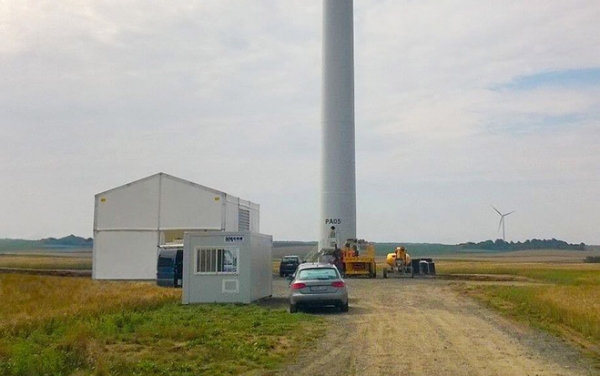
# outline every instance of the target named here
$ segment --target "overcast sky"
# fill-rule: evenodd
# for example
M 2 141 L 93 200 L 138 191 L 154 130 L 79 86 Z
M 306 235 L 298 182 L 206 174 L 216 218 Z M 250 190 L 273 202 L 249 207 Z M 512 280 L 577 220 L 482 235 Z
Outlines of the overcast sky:
M 92 237 L 94 194 L 162 171 L 261 204 L 261 232 L 273 235 L 275 240 L 316 240 L 319 208 L 321 36 L 322 4 L 318 0 L 88 1 L 0 0 L 0 238 L 35 238 L 73 234 Z M 355 69 L 357 200 L 358 237 L 379 241 L 455 243 L 499 238 L 498 215 L 489 204 L 504 212 L 517 211 L 506 218 L 506 239 L 553 238 L 600 245 L 600 1 L 496 1 L 466 0 L 444 1 L 355 0 Z

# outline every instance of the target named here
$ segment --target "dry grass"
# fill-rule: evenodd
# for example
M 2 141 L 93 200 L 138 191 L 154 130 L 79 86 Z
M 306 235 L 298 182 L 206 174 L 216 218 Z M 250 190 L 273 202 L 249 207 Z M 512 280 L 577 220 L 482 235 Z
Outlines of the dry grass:
M 582 262 L 578 263 L 560 263 L 538 262 L 520 262 L 508 260 L 496 259 L 491 259 L 478 261 L 464 260 L 447 260 L 436 261 L 436 266 L 441 272 L 446 273 L 468 272 L 477 273 L 496 270 L 496 269 L 503 270 L 509 269 L 512 270 L 535 269 L 572 270 L 595 270 L 600 271 L 600 265 L 596 265 Z
M 463 291 L 508 315 L 530 324 L 564 336 L 583 346 L 596 358 L 600 360 L 600 265 L 594 264 L 519 263 L 484 261 L 486 262 L 460 261 L 455 262 L 446 261 L 438 263 L 437 268 L 440 273 L 449 274 L 496 274 L 522 276 L 540 284 L 509 286 L 496 286 L 492 285 L 463 287 Z
M 536 280 L 564 285 L 593 285 L 600 286 L 600 264 L 570 263 L 566 264 L 554 263 L 518 263 L 486 261 L 443 261 L 435 263 L 438 274 L 485 274 L 508 275 L 520 276 Z
M 85 255 L 68 256 L 31 254 L 26 255 L 0 254 L 0 268 L 34 269 L 53 270 L 92 270 L 92 261 L 91 254 Z
M 85 278 L 75 278 L 10 274 L 0 275 L 0 333 L 9 330 L 15 330 L 57 317 L 80 315 L 91 315 L 115 312 L 124 309 L 132 309 L 178 301 L 181 297 L 181 290 L 160 288 L 151 283 L 143 282 L 121 282 L 95 281 Z
M 586 337 L 593 339 L 600 345 L 600 289 L 596 286 L 588 285 L 586 286 L 554 286 L 541 289 L 537 297 L 541 308 L 545 306 L 549 314 L 556 315 L 553 319 L 575 329 Z

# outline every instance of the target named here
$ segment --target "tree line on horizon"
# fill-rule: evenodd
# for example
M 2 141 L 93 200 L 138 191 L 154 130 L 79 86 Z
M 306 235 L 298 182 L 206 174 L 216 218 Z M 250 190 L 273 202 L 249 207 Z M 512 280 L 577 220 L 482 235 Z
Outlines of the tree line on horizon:
M 504 251 L 529 250 L 534 249 L 546 249 L 569 250 L 580 250 L 582 251 L 586 249 L 585 243 L 574 244 L 565 242 L 565 241 L 553 238 L 551 239 L 535 239 L 527 240 L 523 242 L 519 241 L 515 243 L 514 241 L 507 242 L 501 238 L 494 241 L 488 240 L 482 242 L 476 243 L 473 242 L 461 243 L 458 246 L 463 249 L 493 250 Z

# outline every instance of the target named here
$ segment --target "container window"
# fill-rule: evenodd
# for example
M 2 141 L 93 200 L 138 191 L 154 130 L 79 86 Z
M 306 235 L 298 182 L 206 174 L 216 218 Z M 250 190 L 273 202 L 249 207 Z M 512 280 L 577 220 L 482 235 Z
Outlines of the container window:
M 195 267 L 195 274 L 238 274 L 238 263 L 239 249 L 235 248 L 197 248 L 195 255 L 196 260 Z

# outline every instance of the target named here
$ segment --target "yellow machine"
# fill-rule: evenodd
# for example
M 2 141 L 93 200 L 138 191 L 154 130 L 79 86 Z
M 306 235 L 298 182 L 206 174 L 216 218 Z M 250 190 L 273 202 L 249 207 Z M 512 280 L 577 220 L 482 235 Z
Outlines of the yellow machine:
M 402 245 L 401 247 L 397 247 L 394 253 L 389 253 L 386 258 L 386 262 L 390 267 L 394 267 L 398 265 L 402 265 L 406 266 L 410 264 L 411 260 L 410 256 Z
M 431 258 L 412 259 L 404 247 L 402 246 L 396 248 L 394 253 L 387 254 L 386 261 L 386 266 L 383 271 L 383 278 L 387 278 L 390 275 L 414 277 L 416 275 L 435 275 L 435 264 Z
M 344 273 L 346 277 L 359 276 L 366 276 L 370 278 L 376 278 L 375 246 L 372 244 L 364 240 L 352 239 L 348 239 L 341 251 L 341 260 Z

